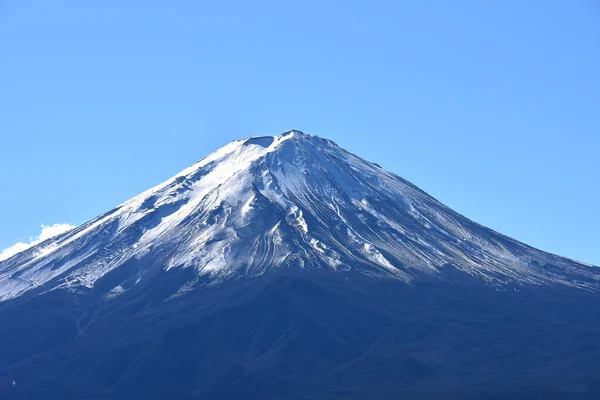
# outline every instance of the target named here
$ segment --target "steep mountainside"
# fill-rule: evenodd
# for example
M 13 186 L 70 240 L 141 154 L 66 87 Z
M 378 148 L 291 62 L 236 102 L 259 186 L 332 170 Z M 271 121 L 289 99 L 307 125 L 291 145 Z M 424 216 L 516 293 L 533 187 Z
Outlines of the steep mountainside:
M 86 223 L 0 262 L 0 399 L 144 400 L 151 399 L 537 399 L 599 399 L 600 273 L 599 268 L 543 252 L 484 227 L 456 213 L 405 180 L 336 146 L 333 142 L 291 130 L 277 137 L 257 137 L 230 143 L 166 181 Z
M 39 292 L 55 289 L 92 289 L 100 278 L 128 263 L 140 265 L 110 287 L 107 296 L 116 296 L 151 275 L 184 268 L 192 268 L 197 274 L 181 284 L 174 296 L 191 290 L 208 277 L 213 281 L 260 275 L 283 268 L 322 269 L 337 271 L 353 271 L 410 282 L 424 275 L 436 275 L 444 268 L 453 267 L 494 284 L 555 283 L 588 288 L 597 287 L 599 274 L 595 268 L 542 252 L 485 228 L 454 212 L 408 182 L 338 147 L 333 142 L 290 130 L 278 137 L 258 137 L 232 142 L 168 180 L 89 222 L 0 263 L 0 299 L 10 299 L 34 289 Z

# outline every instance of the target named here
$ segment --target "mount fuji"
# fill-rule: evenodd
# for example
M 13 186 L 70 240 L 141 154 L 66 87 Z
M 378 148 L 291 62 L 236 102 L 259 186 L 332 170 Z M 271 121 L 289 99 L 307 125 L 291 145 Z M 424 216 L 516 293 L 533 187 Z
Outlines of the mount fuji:
M 163 182 L 82 225 L 36 245 L 0 263 L 0 398 L 131 399 L 312 398 L 598 398 L 600 387 L 595 378 L 600 368 L 600 313 L 599 309 L 600 269 L 536 249 L 480 225 L 450 209 L 409 182 L 321 138 L 293 130 L 281 134 L 234 141 Z

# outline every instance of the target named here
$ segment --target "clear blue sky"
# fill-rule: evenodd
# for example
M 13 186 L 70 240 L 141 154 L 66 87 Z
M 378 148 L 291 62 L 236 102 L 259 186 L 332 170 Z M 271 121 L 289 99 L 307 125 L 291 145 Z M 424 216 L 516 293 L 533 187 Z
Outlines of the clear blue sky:
M 600 265 L 600 4 L 594 0 L 412 1 L 100 1 L 50 1 L 0 0 L 0 249 L 40 233 L 40 224 L 68 223 L 79 224 L 167 178 L 230 140 L 260 134 L 274 134 L 293 128 L 332 139 L 342 146 L 408 179 L 454 209 L 483 224 L 542 249 Z

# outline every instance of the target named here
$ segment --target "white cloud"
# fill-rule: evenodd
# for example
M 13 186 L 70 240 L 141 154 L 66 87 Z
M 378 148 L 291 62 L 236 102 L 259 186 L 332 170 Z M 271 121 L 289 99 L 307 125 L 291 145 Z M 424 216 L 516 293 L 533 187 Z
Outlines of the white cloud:
M 0 254 L 0 261 L 6 260 L 14 255 L 27 249 L 52 237 L 56 236 L 69 230 L 75 227 L 69 224 L 61 224 L 47 225 L 41 224 L 41 231 L 39 235 L 35 237 L 30 237 L 29 243 L 19 242 L 3 250 Z

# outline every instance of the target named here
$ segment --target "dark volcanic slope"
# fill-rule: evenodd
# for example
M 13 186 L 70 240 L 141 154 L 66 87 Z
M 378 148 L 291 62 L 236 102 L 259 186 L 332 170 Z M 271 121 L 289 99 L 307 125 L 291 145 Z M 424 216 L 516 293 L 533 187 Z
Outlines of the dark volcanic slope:
M 75 229 L 0 262 L 0 399 L 353 399 L 595 399 L 600 398 L 600 349 L 599 268 L 545 253 L 472 222 L 448 208 L 403 179 L 349 153 L 327 140 L 292 131 L 276 137 L 262 137 L 232 142 L 168 180 Z
M 518 291 L 497 291 L 467 276 L 454 276 L 455 282 L 423 281 L 411 286 L 396 281 L 366 278 L 353 273 L 344 280 L 332 273 L 274 274 L 247 282 L 214 287 L 170 301 L 164 301 L 170 282 L 156 282 L 149 288 L 131 290 L 114 304 L 61 291 L 26 299 L 0 307 L 0 319 L 11 322 L 0 327 L 2 363 L 2 398 L 20 399 L 264 399 L 405 398 L 414 399 L 515 399 L 596 399 L 600 394 L 599 372 L 600 349 L 596 341 L 600 332 L 600 315 L 595 294 L 559 286 L 529 286 Z

